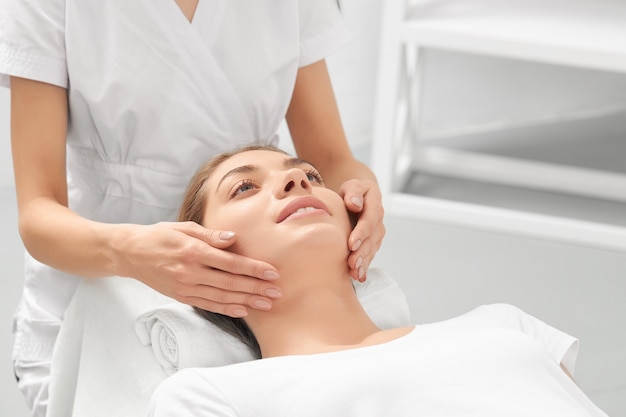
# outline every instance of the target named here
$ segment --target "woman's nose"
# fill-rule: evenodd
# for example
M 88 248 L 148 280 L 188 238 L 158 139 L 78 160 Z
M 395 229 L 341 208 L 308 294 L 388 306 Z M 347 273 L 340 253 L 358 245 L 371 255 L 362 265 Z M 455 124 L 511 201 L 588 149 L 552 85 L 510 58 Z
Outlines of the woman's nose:
M 279 185 L 276 190 L 279 197 L 285 196 L 300 191 L 309 192 L 312 186 L 305 172 L 300 169 L 291 169 L 287 171 L 286 170 L 283 177 L 279 183 Z

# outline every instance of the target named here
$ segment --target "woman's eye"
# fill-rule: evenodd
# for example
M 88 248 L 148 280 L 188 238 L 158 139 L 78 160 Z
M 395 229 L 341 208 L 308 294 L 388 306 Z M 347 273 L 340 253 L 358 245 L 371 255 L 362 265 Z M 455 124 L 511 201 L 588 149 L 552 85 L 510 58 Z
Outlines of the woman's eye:
M 323 184 L 323 181 L 320 174 L 318 172 L 314 171 L 311 170 L 311 171 L 306 172 L 307 178 L 310 182 L 314 182 L 318 183 Z
M 231 193 L 231 197 L 234 197 L 240 194 L 253 189 L 255 188 L 255 183 L 250 180 L 245 180 L 235 187 L 232 194 Z

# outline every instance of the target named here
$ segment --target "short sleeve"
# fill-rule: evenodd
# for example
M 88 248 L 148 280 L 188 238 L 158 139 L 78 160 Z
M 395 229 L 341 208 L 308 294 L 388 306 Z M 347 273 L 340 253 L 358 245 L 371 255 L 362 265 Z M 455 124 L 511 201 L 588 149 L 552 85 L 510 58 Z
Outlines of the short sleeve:
M 505 318 L 509 326 L 516 327 L 544 347 L 551 356 L 557 363 L 561 363 L 567 369 L 570 374 L 574 375 L 575 364 L 578 352 L 578 347 L 579 343 L 577 339 L 557 329 L 513 306 L 505 304 L 498 304 L 486 307 L 499 310 L 497 316 Z
M 194 369 L 187 369 L 178 372 L 162 382 L 153 393 L 147 413 L 148 417 L 190 417 L 201 416 L 224 417 L 238 417 L 231 405 L 218 390 Z
M 579 340 L 567 334 L 520 310 L 520 318 L 524 332 L 531 336 L 537 341 L 542 344 L 557 362 L 562 364 L 572 376 L 574 373 L 576 360 L 578 352 Z
M 65 0 L 0 0 L 0 86 L 9 87 L 9 76 L 16 76 L 40 81 L 67 88 L 68 82 L 65 46 Z
M 299 7 L 300 29 L 300 57 L 299 66 L 302 67 L 318 61 L 336 52 L 350 40 L 351 36 L 342 17 L 336 0 L 299 0 Z

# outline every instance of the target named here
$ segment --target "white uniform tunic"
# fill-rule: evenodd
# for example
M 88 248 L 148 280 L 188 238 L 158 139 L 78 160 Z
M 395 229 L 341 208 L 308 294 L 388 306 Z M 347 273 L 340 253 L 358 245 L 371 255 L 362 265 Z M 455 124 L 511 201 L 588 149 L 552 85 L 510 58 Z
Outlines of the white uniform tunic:
M 573 373 L 577 347 L 575 339 L 509 305 L 493 305 L 482 307 L 457 318 L 438 323 L 418 326 L 408 335 L 383 344 L 329 353 L 276 357 L 217 368 L 190 368 L 183 370 L 164 381 L 153 394 L 149 413 L 151 417 L 305 417 L 331 416 L 352 417 L 504 417 L 606 417 L 605 413 L 594 405 L 560 367 L 560 362 Z
M 10 75 L 51 83 L 68 89 L 70 111 L 67 138 L 67 161 L 70 207 L 83 217 L 103 222 L 147 224 L 174 219 L 188 181 L 199 165 L 214 154 L 253 141 L 270 144 L 289 104 L 298 68 L 324 58 L 344 44 L 349 39 L 334 0 L 200 0 L 192 22 L 188 22 L 174 0 L 0 0 L 0 84 L 8 86 Z M 63 314 L 79 280 L 27 258 L 24 294 L 16 318 L 15 359 L 49 360 Z

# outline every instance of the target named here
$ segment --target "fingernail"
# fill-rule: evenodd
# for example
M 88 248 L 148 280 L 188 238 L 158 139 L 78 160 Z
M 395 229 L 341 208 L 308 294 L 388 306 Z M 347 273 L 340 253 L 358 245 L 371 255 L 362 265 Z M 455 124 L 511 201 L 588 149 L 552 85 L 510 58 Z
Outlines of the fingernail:
M 363 262 L 363 258 L 360 256 L 359 256 L 355 265 L 355 268 L 360 268 Z
M 277 298 L 282 297 L 283 294 L 282 293 L 279 289 L 273 288 L 271 288 L 267 290 L 266 289 L 265 294 L 268 296 L 272 298 Z
M 267 310 L 271 309 L 272 305 L 268 302 L 264 300 L 256 300 L 254 303 L 255 307 L 256 307 L 263 310 Z
M 357 240 L 352 246 L 351 250 L 354 251 L 358 250 L 360 247 L 362 243 L 362 241 L 361 240 Z
M 248 315 L 247 311 L 242 309 L 237 309 L 233 311 L 233 313 L 234 317 L 238 317 L 239 318 L 244 317 Z
M 235 232 L 230 231 L 220 232 L 219 238 L 222 240 L 228 240 L 232 239 L 235 235 Z
M 364 207 L 363 206 L 363 202 L 362 198 L 355 196 L 354 196 L 350 198 L 351 202 L 360 208 Z
M 359 267 L 359 272 L 358 277 L 359 275 L 359 280 L 362 280 L 365 274 L 364 268 L 363 267 Z
M 279 273 L 273 270 L 266 270 L 263 275 L 264 275 L 265 278 L 270 279 L 278 279 L 279 277 Z

